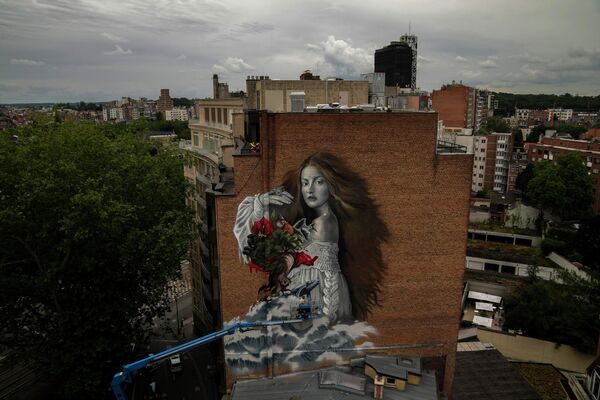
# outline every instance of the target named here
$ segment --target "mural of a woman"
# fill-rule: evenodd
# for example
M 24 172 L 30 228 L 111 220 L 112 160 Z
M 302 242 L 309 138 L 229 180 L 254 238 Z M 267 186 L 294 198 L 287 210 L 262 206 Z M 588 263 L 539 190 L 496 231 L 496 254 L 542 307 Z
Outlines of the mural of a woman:
M 385 270 L 379 245 L 388 237 L 387 227 L 378 214 L 378 210 L 368 191 L 368 186 L 365 180 L 345 165 L 343 161 L 328 153 L 315 153 L 304 160 L 298 167 L 285 175 L 281 187 L 266 193 L 246 198 L 238 208 L 234 232 L 241 251 L 247 244 L 247 238 L 253 223 L 273 212 L 281 215 L 305 233 L 304 251 L 318 257 L 313 266 L 302 265 L 289 271 L 290 289 L 318 279 L 319 284 L 311 293 L 311 300 L 321 306 L 323 316 L 313 324 L 313 329 L 306 332 L 296 332 L 299 336 L 294 338 L 287 337 L 288 345 L 283 345 L 285 352 L 304 351 L 308 350 L 319 353 L 319 348 L 328 349 L 352 346 L 352 341 L 374 331 L 368 324 L 355 321 L 365 319 L 370 311 L 377 305 Z M 243 319 L 247 320 L 258 319 L 267 314 L 265 307 L 275 307 L 274 303 L 258 302 Z M 253 351 L 236 339 L 227 341 L 229 350 L 242 348 L 244 352 Z M 300 336 L 311 336 L 310 343 L 306 343 Z M 317 330 L 323 333 L 321 339 L 316 334 Z M 253 350 L 260 351 L 261 345 L 257 345 Z M 282 331 L 287 331 L 288 327 L 278 327 Z M 273 316 L 273 309 L 268 312 Z
M 284 177 L 282 187 L 261 195 L 246 198 L 239 206 L 234 232 L 241 250 L 246 246 L 246 239 L 253 222 L 263 217 L 268 217 L 271 210 L 280 213 L 288 220 L 308 228 L 308 239 L 305 244 L 305 251 L 314 256 L 319 256 L 315 266 L 301 266 L 290 271 L 291 289 L 313 279 L 320 280 L 319 298 L 324 301 L 323 307 L 329 309 L 328 315 L 337 314 L 336 320 L 351 318 L 364 319 L 372 308 L 377 305 L 380 289 L 385 272 L 380 249 L 380 245 L 389 235 L 386 225 L 379 216 L 377 208 L 369 194 L 366 181 L 350 169 L 338 158 L 328 153 L 315 153 L 304 160 L 297 169 L 288 172 Z

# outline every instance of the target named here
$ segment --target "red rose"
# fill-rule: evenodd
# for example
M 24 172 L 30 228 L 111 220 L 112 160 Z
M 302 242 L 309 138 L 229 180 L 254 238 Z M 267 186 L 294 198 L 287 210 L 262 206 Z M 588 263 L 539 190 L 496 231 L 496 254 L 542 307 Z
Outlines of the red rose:
M 274 229 L 273 222 L 263 217 L 261 220 L 264 220 L 264 233 L 267 237 L 271 235 Z
M 268 219 L 263 217 L 260 220 L 255 222 L 252 227 L 251 232 L 253 235 L 257 235 L 261 234 L 265 236 L 270 236 L 273 231 L 273 223 Z
M 256 221 L 253 225 L 251 229 L 251 233 L 254 235 L 258 235 L 260 233 L 261 227 L 260 221 Z
M 298 265 L 305 265 L 310 266 L 314 265 L 314 263 L 318 258 L 318 256 L 311 257 L 311 256 L 304 252 L 298 252 L 296 253 L 295 254 L 295 263 Z

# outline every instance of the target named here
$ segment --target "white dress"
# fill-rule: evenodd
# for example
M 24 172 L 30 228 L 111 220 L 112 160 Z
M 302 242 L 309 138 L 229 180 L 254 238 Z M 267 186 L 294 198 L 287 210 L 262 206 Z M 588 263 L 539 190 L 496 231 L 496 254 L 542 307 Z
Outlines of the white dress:
M 348 286 L 340 268 L 338 257 L 338 243 L 314 241 L 310 243 L 310 238 L 305 246 L 304 251 L 312 256 L 318 257 L 313 267 L 302 265 L 291 270 L 288 276 L 291 282 L 288 288 L 293 289 L 310 281 L 319 280 L 319 285 L 311 291 L 311 302 L 320 306 L 323 314 L 331 321 L 352 319 L 352 309 Z M 258 197 L 248 197 L 239 205 L 234 228 L 234 233 L 238 241 L 240 252 L 247 244 L 247 237 L 251 232 L 251 228 L 254 223 L 263 217 L 268 218 L 268 208 L 263 206 Z
M 316 368 L 323 362 L 341 362 L 362 355 L 375 344 L 366 340 L 377 335 L 376 329 L 367 322 L 353 320 L 348 286 L 339 266 L 337 243 L 315 241 L 307 244 L 303 250 L 309 254 L 318 258 L 313 266 L 300 266 L 291 270 L 288 276 L 291 282 L 288 287 L 292 289 L 310 281 L 319 280 L 319 285 L 311 291 L 311 303 L 320 306 L 322 314 L 314 317 L 309 321 L 296 324 L 267 326 L 257 329 L 235 333 L 224 338 L 224 351 L 227 364 L 235 376 L 254 376 L 257 371 L 264 371 L 271 365 L 284 365 L 292 370 Z M 265 301 L 260 301 L 252 305 L 246 315 L 225 322 L 224 326 L 241 321 L 249 322 L 283 320 L 293 318 L 301 300 L 289 292 Z M 253 223 L 263 217 L 268 217 L 268 211 L 257 197 L 247 197 L 239 206 L 234 230 L 241 251 L 247 245 L 247 239 Z

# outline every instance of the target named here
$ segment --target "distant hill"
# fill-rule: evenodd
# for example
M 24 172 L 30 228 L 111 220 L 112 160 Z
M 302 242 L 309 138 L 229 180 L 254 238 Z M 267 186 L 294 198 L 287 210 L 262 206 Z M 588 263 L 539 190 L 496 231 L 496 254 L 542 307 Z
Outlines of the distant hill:
M 599 112 L 600 108 L 600 96 L 574 96 L 568 93 L 561 95 L 533 94 L 521 94 L 501 93 L 495 93 L 494 100 L 498 100 L 498 108 L 493 112 L 497 115 L 504 116 L 513 116 L 515 107 L 519 108 L 530 109 L 564 108 L 579 111 Z

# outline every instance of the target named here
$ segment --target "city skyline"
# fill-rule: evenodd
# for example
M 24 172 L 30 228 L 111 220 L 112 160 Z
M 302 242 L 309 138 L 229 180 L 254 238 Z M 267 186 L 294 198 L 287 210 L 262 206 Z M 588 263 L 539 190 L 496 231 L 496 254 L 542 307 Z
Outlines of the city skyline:
M 204 98 L 212 94 L 212 73 L 218 73 L 222 81 L 228 82 L 231 90 L 245 90 L 246 75 L 267 75 L 275 79 L 296 79 L 305 68 L 318 75 L 357 79 L 362 72 L 373 72 L 373 53 L 410 30 L 419 37 L 417 86 L 429 91 L 453 80 L 481 88 L 503 92 L 596 95 L 600 92 L 600 50 L 596 44 L 600 29 L 596 23 L 600 14 L 600 2 L 589 0 L 570 3 L 557 1 L 505 2 L 500 10 L 487 2 L 464 1 L 446 2 L 399 1 L 377 7 L 359 2 L 284 2 L 265 1 L 237 4 L 232 1 L 157 1 L 150 5 L 136 0 L 125 3 L 92 0 L 70 1 L 29 0 L 25 1 L 0 0 L 3 12 L 0 22 L 0 51 L 3 74 L 0 78 L 0 103 L 87 101 L 107 101 L 125 96 L 157 98 L 160 88 L 170 88 L 173 97 Z

